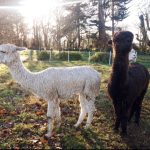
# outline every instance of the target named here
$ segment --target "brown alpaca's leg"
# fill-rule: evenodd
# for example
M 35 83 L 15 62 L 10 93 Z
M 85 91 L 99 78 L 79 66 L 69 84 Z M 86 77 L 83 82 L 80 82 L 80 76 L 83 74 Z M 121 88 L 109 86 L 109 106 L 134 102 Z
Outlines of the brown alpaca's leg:
M 122 109 L 121 114 L 121 126 L 122 132 L 121 133 L 122 135 L 126 135 L 127 133 L 127 103 L 125 99 L 124 101 L 123 99 L 122 103 L 121 107 L 122 105 L 121 111 Z
M 119 130 L 121 119 L 121 108 L 120 104 L 114 104 L 115 114 L 116 118 L 115 119 L 115 123 L 114 130 L 117 131 Z
M 122 116 L 121 121 L 121 126 L 122 132 L 121 133 L 122 135 L 126 135 L 127 133 L 127 116 Z
M 141 112 L 142 102 L 144 98 L 145 94 L 147 90 L 147 88 L 141 93 L 140 97 L 137 98 L 135 112 L 135 121 L 134 122 L 138 125 L 139 125 L 140 117 Z
M 120 126 L 121 118 L 120 116 L 116 116 L 115 125 L 114 130 L 117 131 L 118 131 Z
M 139 123 L 141 111 L 141 106 L 137 106 L 135 113 L 135 121 L 134 121 L 139 127 Z
M 136 106 L 135 103 L 134 103 L 132 107 L 130 112 L 128 113 L 130 113 L 128 119 L 129 124 L 134 114 Z

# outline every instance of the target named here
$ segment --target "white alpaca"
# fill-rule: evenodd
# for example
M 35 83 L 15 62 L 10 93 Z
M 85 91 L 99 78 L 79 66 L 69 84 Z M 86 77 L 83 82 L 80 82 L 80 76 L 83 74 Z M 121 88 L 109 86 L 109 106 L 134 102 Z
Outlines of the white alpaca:
M 55 120 L 59 126 L 60 125 L 61 119 L 61 114 L 59 105 L 61 97 L 62 98 L 69 98 L 73 96 L 75 94 L 79 95 L 79 99 L 81 108 L 81 110 L 78 121 L 75 125 L 76 127 L 79 126 L 84 119 L 87 113 L 88 115 L 86 126 L 87 128 L 91 124 L 93 117 L 93 113 L 95 110 L 95 104 L 94 106 L 95 99 L 99 94 L 100 78 L 100 74 L 95 70 L 89 67 L 84 66 L 82 67 L 75 67 L 49 68 L 40 72 L 34 73 L 33 73 L 29 71 L 25 68 L 24 67 L 20 59 L 19 53 L 17 51 L 25 50 L 25 48 L 14 46 L 16 45 L 8 44 L 2 44 L 4 45 L 0 45 L 0 63 L 7 65 L 12 75 L 12 76 L 21 86 L 30 91 L 41 98 L 45 99 L 48 103 L 47 115 L 48 119 L 48 133 L 45 135 L 48 137 L 52 136 L 53 124 Z
M 137 57 L 137 53 L 133 48 L 129 53 L 129 62 L 136 62 Z

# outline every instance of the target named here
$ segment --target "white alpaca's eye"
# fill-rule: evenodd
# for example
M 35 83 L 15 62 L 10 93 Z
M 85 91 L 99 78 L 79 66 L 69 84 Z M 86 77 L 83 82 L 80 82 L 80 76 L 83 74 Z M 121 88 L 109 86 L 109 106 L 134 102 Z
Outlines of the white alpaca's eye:
M 5 53 L 7 52 L 1 51 L 0 52 L 1 53 Z

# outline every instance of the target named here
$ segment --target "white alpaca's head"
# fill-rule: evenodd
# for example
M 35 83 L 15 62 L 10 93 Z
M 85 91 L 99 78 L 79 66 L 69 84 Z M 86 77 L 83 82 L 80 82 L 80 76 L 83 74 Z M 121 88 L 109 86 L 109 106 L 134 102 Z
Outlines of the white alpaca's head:
M 0 45 L 0 64 L 3 64 L 8 65 L 12 63 L 17 60 L 18 60 L 19 56 L 19 53 L 16 51 L 20 51 L 25 50 L 27 49 L 23 47 L 19 47 L 15 45 L 11 44 L 4 44 Z
M 129 53 L 129 61 L 132 62 L 136 62 L 137 57 L 137 53 L 133 48 Z

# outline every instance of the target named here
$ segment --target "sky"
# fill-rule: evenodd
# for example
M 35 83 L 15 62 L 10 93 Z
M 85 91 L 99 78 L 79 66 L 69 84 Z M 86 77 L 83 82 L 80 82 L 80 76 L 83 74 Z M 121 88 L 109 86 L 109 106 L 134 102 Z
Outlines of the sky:
M 139 26 L 140 22 L 139 19 L 139 15 L 141 15 L 141 13 L 146 11 L 148 7 L 148 5 L 150 5 L 150 0 L 133 0 L 128 4 L 129 10 L 129 16 L 121 22 L 118 24 L 124 27 L 124 25 L 126 29 L 134 33 L 134 35 L 139 33 Z M 136 42 L 136 40 L 134 37 L 134 41 Z M 150 6 L 149 7 L 149 12 L 150 10 Z M 148 33 L 149 35 L 149 32 Z
M 139 21 L 139 15 L 144 12 L 147 11 L 148 7 L 149 4 L 149 15 L 150 13 L 150 0 L 133 0 L 126 6 L 130 9 L 128 9 L 129 15 L 127 18 L 122 21 L 118 23 L 118 26 L 121 26 L 125 28 L 125 30 L 128 30 L 134 33 L 134 35 L 139 34 L 140 30 L 139 32 L 140 19 Z M 136 38 L 134 38 L 134 42 L 137 42 Z M 148 32 L 149 37 L 150 36 L 150 32 Z

